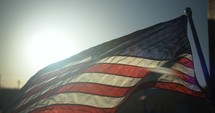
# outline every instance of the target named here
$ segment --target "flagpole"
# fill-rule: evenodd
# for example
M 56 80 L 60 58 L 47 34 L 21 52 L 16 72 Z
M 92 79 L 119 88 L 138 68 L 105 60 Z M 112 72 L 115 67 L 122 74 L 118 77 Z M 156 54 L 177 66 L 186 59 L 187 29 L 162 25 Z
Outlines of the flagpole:
M 190 9 L 189 7 L 185 9 L 185 12 L 188 18 L 190 25 L 193 36 L 197 51 L 201 65 L 202 70 L 203 72 L 207 87 L 207 90 L 210 90 L 210 78 L 208 69 L 204 58 L 202 50 L 200 44 L 199 40 L 194 24 L 192 17 L 192 13 L 191 8 Z M 210 95 L 210 92 L 208 92 L 209 94 Z M 208 96 L 210 97 L 212 96 Z
M 209 61 L 210 67 L 210 73 L 211 89 L 211 94 L 213 98 L 212 97 L 213 101 L 213 105 L 215 109 L 215 83 L 211 81 L 215 81 L 215 69 L 214 71 L 215 63 L 215 57 L 214 59 L 215 54 L 214 49 L 212 48 L 214 48 L 213 44 L 215 44 L 215 31 L 214 33 L 215 29 L 215 1 L 213 0 L 206 0 L 208 1 L 207 3 L 208 7 L 207 12 L 208 16 L 207 14 L 208 18 L 208 27 L 209 43 L 209 59 L 210 63 Z

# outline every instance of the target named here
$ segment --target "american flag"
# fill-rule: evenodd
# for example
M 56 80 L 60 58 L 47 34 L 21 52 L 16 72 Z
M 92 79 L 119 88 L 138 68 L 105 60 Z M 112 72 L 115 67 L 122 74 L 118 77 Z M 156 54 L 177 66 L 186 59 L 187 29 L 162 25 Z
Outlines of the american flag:
M 53 112 L 56 113 L 60 112 L 65 113 L 117 113 L 117 112 L 130 96 L 133 92 L 147 88 L 153 88 L 151 87 L 177 92 L 197 97 L 205 97 L 195 77 L 194 68 L 190 46 L 187 36 L 187 17 L 183 15 L 175 19 L 166 22 L 160 23 L 150 27 L 99 45 L 86 50 L 65 60 L 50 65 L 41 70 L 33 76 L 21 90 L 17 98 L 6 112 L 19 113 L 37 113 L 44 112 L 49 113 Z

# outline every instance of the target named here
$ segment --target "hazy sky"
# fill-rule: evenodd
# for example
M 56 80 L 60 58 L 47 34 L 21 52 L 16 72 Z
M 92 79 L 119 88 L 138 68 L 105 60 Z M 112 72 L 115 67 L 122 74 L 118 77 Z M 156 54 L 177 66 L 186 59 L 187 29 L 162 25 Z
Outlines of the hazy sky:
M 173 19 L 184 14 L 183 12 L 186 7 L 191 7 L 193 11 L 193 17 L 207 63 L 208 65 L 208 46 L 207 23 L 207 1 L 203 0 L 0 0 L 0 64 L 1 86 L 13 88 L 18 87 L 16 82 L 20 79 L 22 87 L 26 83 L 28 79 L 36 73 L 40 69 L 49 64 L 71 56 L 83 50 L 96 45 L 125 35 L 133 32 L 153 25 L 157 23 Z M 194 54 L 195 66 L 198 79 L 202 85 L 205 85 L 202 75 L 195 49 Z M 192 41 L 192 36 L 189 32 L 188 37 Z

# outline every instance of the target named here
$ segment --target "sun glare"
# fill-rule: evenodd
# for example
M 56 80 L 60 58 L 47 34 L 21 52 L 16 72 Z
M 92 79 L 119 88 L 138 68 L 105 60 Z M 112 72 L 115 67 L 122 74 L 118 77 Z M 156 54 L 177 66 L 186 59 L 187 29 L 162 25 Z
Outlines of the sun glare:
M 44 29 L 46 30 L 42 30 L 33 34 L 32 35 L 28 44 L 27 49 L 28 47 L 28 53 L 27 51 L 28 56 L 27 56 L 30 61 L 31 62 L 35 65 L 41 67 L 43 67 L 50 64 L 66 58 L 72 56 L 70 55 L 74 54 L 74 46 L 72 42 L 71 37 L 67 36 L 65 32 L 63 32 L 58 29 Z

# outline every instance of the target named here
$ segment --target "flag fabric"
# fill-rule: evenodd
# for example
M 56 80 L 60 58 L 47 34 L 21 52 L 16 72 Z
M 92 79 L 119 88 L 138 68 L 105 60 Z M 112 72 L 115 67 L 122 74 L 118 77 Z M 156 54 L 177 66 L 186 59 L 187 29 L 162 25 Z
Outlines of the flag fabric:
M 125 103 L 131 94 L 139 90 L 146 88 L 157 88 L 177 92 L 196 97 L 205 97 L 195 77 L 194 68 L 190 45 L 187 36 L 187 17 L 184 15 L 166 22 L 160 23 L 145 29 L 140 30 L 120 38 L 95 46 L 69 58 L 54 64 L 48 66 L 41 70 L 33 76 L 21 90 L 18 97 L 6 112 L 19 113 L 39 113 L 43 112 L 50 113 L 54 112 L 55 113 L 61 112 L 62 113 L 116 113 L 123 103 Z

